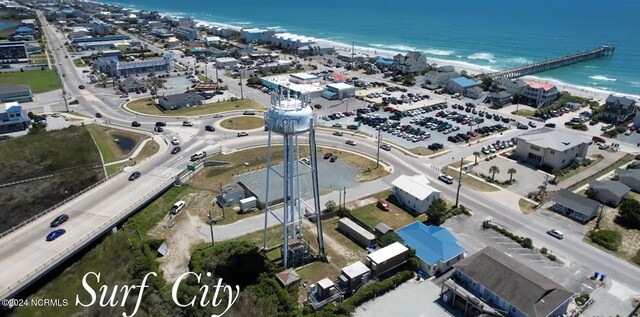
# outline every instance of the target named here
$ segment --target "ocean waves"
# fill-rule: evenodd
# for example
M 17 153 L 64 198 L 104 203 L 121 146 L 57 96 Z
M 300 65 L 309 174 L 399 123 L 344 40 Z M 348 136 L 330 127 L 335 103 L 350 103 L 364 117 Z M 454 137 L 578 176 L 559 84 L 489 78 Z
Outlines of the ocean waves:
M 605 81 L 611 81 L 613 82 L 618 80 L 614 78 L 610 78 L 602 75 L 593 75 L 595 76 L 590 76 L 588 77 L 594 80 Z
M 496 62 L 494 54 L 483 52 L 479 53 L 475 53 L 468 56 L 467 55 L 467 59 L 474 60 L 485 60 L 491 63 L 495 63 Z

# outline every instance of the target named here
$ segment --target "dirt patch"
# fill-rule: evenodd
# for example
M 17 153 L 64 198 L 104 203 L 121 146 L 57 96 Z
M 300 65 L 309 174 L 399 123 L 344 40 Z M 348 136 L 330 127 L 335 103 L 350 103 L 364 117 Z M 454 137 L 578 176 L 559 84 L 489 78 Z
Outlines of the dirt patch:
M 358 252 L 345 246 L 332 237 L 332 234 L 326 231 L 335 231 L 331 226 L 325 226 L 323 236 L 323 240 L 325 244 L 325 249 L 329 249 L 333 252 L 327 252 L 328 256 L 330 262 L 338 268 L 342 265 L 346 263 L 352 263 L 356 261 L 362 260 L 363 252 L 365 251 Z M 303 221 L 304 230 L 307 232 L 311 232 L 315 238 L 317 237 L 315 225 L 307 221 Z M 343 258 L 343 261 L 335 261 L 339 259 L 331 259 L 331 253 L 333 253 Z M 345 263 L 338 263 L 343 262 Z
M 201 234 L 198 229 L 203 223 L 199 214 L 207 211 L 206 210 L 207 199 L 203 199 L 208 193 L 190 193 L 185 198 L 186 206 L 178 215 L 173 218 L 173 226 L 169 214 L 155 227 L 149 233 L 149 235 L 156 238 L 164 239 L 168 246 L 168 250 L 166 255 L 158 260 L 163 273 L 165 280 L 171 283 L 175 281 L 179 276 L 188 270 L 192 246 L 207 241 L 206 237 Z
M 629 258 L 633 257 L 640 248 L 640 230 L 628 229 L 617 224 L 614 221 L 618 214 L 618 210 L 606 206 L 603 208 L 602 219 L 600 226 L 603 229 L 614 230 L 620 232 L 622 236 L 622 242 L 617 253 L 623 253 Z M 592 221 L 587 225 L 590 232 L 595 226 L 595 221 Z
M 346 207 L 350 209 L 353 209 L 365 206 L 370 204 L 377 203 L 377 199 L 374 197 L 370 197 L 363 199 L 349 203 L 348 203 Z

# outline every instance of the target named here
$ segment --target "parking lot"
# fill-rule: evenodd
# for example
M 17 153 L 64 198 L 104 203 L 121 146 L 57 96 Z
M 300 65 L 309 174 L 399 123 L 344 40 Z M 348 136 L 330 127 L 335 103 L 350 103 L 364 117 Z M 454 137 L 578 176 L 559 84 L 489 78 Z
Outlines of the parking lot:
M 545 180 L 546 175 L 542 172 L 536 169 L 498 155 L 496 158 L 489 161 L 485 161 L 482 159 L 478 160 L 478 165 L 473 167 L 473 173 L 479 176 L 483 174 L 487 176 L 493 175 L 490 171 L 491 166 L 497 166 L 500 172 L 495 174 L 495 180 L 502 182 L 510 180 L 511 175 L 507 173 L 509 169 L 513 168 L 517 171 L 513 176 L 514 184 L 507 186 L 508 190 L 519 194 L 525 196 L 530 192 L 535 191 L 538 186 L 542 185 Z

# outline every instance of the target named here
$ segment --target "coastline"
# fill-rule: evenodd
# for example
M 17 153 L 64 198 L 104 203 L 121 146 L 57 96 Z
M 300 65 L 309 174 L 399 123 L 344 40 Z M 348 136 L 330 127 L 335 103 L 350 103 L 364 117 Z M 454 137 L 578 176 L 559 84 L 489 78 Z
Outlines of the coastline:
M 640 95 L 633 94 L 601 89 L 564 82 L 553 78 L 543 77 L 532 75 L 520 77 L 525 80 L 539 81 L 556 85 L 559 90 L 563 90 L 575 95 L 596 100 L 603 102 L 610 95 L 626 96 L 631 98 L 640 99 Z M 432 49 L 430 50 L 419 50 L 427 54 L 427 61 L 429 64 L 448 65 L 454 66 L 457 71 L 464 70 L 471 74 L 477 74 L 498 71 L 499 69 L 484 65 L 474 64 L 470 62 L 455 60 L 451 60 L 444 58 L 432 57 L 429 55 L 438 55 L 447 56 L 451 54 L 447 51 Z M 353 47 L 355 53 L 363 54 L 371 57 L 380 56 L 391 58 L 398 53 L 403 54 L 413 48 L 406 46 L 398 47 L 398 49 L 390 49 L 388 46 L 380 44 L 380 47 L 374 47 L 379 44 L 372 44 L 372 47 L 358 46 Z M 238 31 L 254 23 L 251 22 L 230 22 L 245 25 L 239 26 L 227 23 L 218 22 L 193 18 L 198 26 L 215 26 L 231 28 Z M 305 37 L 311 38 L 322 44 L 333 46 L 337 51 L 344 52 L 351 52 L 352 46 L 346 43 L 338 42 L 305 35 Z M 121 4 L 109 3 L 93 0 L 87 0 L 91 2 L 136 10 L 152 10 L 154 9 L 138 7 L 130 4 Z M 188 17 L 187 13 L 163 12 L 157 10 L 159 14 L 174 17 Z M 282 27 L 264 27 L 273 30 L 284 31 Z

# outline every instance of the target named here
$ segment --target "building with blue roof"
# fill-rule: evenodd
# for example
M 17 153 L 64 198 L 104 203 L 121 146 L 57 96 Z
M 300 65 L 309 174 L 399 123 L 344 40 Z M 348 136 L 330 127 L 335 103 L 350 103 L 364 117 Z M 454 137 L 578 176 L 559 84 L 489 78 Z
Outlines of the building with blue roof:
M 387 58 L 380 56 L 376 56 L 374 59 L 376 64 L 382 65 L 385 66 L 392 66 L 394 62 L 394 60 L 389 58 Z
M 420 222 L 415 222 L 396 230 L 396 234 L 404 240 L 403 244 L 408 247 L 414 249 L 420 265 L 421 270 L 430 275 L 438 275 L 450 269 L 453 265 L 461 260 L 465 257 L 465 249 L 458 245 L 457 240 L 447 229 L 436 226 L 428 226 Z
M 463 94 L 467 91 L 466 90 L 480 85 L 481 84 L 465 77 L 457 77 L 449 80 L 445 87 L 446 92 L 452 94 L 458 93 Z

